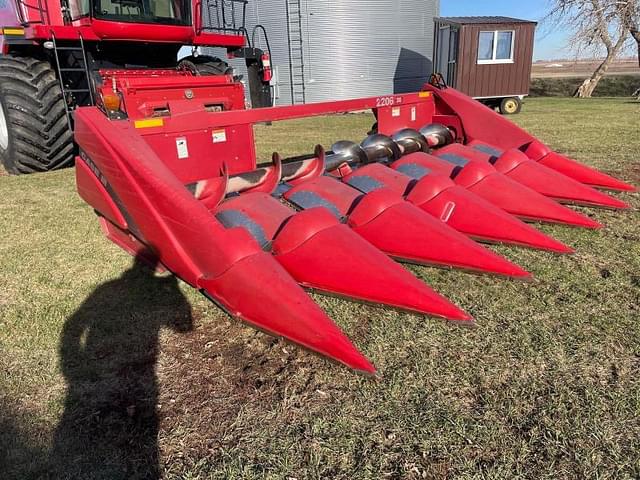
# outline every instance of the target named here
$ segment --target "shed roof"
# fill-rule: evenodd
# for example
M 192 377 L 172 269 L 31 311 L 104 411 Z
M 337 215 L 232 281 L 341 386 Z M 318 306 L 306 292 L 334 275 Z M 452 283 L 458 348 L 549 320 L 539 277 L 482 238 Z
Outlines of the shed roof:
M 442 23 L 447 23 L 460 25 L 473 24 L 505 24 L 522 23 L 535 24 L 538 22 L 502 16 L 467 16 L 465 17 L 440 17 L 433 19 L 436 21 Z

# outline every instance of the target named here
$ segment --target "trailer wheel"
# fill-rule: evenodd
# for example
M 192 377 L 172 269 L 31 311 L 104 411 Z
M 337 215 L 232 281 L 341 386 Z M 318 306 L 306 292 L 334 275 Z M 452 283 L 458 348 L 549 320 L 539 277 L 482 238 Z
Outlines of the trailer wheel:
M 499 107 L 500 112 L 504 115 L 516 114 L 520 112 L 522 107 L 522 101 L 517 97 L 509 97 L 501 100 Z
M 201 55 L 199 56 L 189 56 L 182 59 L 178 64 L 178 69 L 183 69 L 189 71 L 198 76 L 213 75 L 224 75 L 233 73 L 233 68 L 229 66 L 226 62 L 217 57 Z
M 72 166 L 74 158 L 73 135 L 68 126 L 63 97 L 58 80 L 51 66 L 48 62 L 29 57 L 8 55 L 0 57 L 0 159 L 5 169 L 12 174 L 23 174 L 47 171 Z

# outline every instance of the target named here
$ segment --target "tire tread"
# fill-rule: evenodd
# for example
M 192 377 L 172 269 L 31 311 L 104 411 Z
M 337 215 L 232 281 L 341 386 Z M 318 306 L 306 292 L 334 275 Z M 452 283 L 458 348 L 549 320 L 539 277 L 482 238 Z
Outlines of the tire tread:
M 9 173 L 18 174 L 48 171 L 72 165 L 74 157 L 73 135 L 67 123 L 64 100 L 57 77 L 49 62 L 35 58 L 12 54 L 0 57 L 0 95 L 8 116 L 7 120 L 12 142 L 11 151 L 2 158 L 2 163 Z

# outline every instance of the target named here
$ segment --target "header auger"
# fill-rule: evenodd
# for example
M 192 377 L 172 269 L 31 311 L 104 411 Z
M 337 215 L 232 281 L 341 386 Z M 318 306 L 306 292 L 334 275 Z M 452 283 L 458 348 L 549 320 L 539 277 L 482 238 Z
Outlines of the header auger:
M 462 323 L 474 322 L 470 316 L 417 279 L 394 260 L 525 279 L 531 274 L 475 242 L 498 242 L 564 254 L 573 250 L 521 220 L 561 223 L 578 227 L 599 228 L 600 224 L 555 201 L 624 209 L 625 204 L 586 185 L 630 190 L 634 187 L 584 167 L 573 180 L 559 171 L 571 163 L 485 107 L 451 89 L 443 90 L 428 86 L 420 93 L 335 102 L 256 109 L 211 109 L 211 104 L 238 104 L 215 78 L 191 79 L 172 78 L 160 83 L 117 73 L 99 88 L 99 106 L 77 109 L 75 137 L 80 149 L 76 171 L 79 194 L 96 210 L 106 236 L 131 254 L 150 251 L 154 261 L 192 285 L 230 314 L 262 330 L 298 344 L 362 372 L 375 373 L 375 368 L 306 294 L 303 288 Z M 253 132 L 254 123 L 371 109 L 377 117 L 377 131 L 359 143 L 337 139 L 327 152 L 319 145 L 307 156 L 284 160 L 275 152 L 270 165 L 257 165 Z

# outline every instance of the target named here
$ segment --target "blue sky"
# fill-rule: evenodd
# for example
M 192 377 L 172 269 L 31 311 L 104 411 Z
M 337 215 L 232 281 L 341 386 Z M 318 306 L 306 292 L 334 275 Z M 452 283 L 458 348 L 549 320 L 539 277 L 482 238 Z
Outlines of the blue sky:
M 537 21 L 541 20 L 545 15 L 549 5 L 547 0 L 441 0 L 441 6 L 440 10 L 441 16 L 458 16 L 491 15 L 507 16 Z M 554 59 L 571 57 L 571 53 L 566 49 L 568 34 L 558 29 L 553 30 L 547 26 L 538 26 L 536 32 L 536 38 L 534 50 L 534 59 Z

